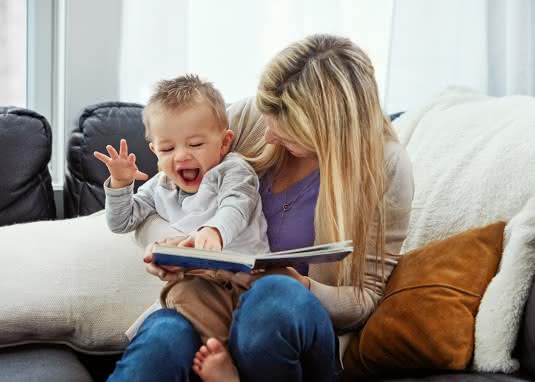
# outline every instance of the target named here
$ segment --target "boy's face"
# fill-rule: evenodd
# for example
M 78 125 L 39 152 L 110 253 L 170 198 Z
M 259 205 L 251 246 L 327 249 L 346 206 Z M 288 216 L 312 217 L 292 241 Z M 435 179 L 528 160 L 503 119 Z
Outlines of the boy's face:
M 204 175 L 208 171 L 221 162 L 224 155 L 228 152 L 233 136 L 231 131 L 221 126 L 208 105 L 202 104 L 197 104 L 181 110 L 166 110 L 162 109 L 154 113 L 151 119 L 150 131 L 152 139 L 150 146 L 151 150 L 157 155 L 160 168 L 178 187 L 187 192 L 192 193 L 197 192 Z

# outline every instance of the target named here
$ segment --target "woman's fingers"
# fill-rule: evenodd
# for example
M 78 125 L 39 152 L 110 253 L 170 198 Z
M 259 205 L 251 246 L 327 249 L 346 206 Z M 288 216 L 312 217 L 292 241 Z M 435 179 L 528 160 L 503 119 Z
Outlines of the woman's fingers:
M 166 266 L 162 265 L 159 267 L 163 269 L 167 272 L 172 273 L 176 273 L 183 272 L 187 269 L 186 268 L 178 266 Z
M 143 261 L 146 263 L 151 263 L 153 258 L 152 253 L 154 245 L 159 244 L 158 242 L 152 242 L 154 243 L 150 243 L 146 246 Z
M 179 272 L 169 272 L 153 263 L 148 263 L 147 265 L 146 263 L 146 268 L 147 272 L 159 278 L 163 281 L 179 281 L 183 279 L 184 277 L 184 273 L 183 271 Z
M 307 277 L 300 274 L 295 268 L 291 267 L 285 267 L 283 268 L 274 268 L 266 271 L 264 275 L 270 274 L 274 274 L 285 275 L 291 277 L 295 279 L 305 286 L 308 289 L 310 289 L 310 281 Z

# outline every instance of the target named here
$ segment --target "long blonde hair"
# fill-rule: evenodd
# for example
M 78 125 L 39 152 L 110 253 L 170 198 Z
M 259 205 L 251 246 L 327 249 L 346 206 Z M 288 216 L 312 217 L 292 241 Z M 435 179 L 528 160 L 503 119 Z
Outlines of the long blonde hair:
M 373 67 L 367 55 L 348 39 L 329 35 L 312 35 L 285 48 L 270 62 L 262 75 L 258 88 L 256 101 L 259 112 L 274 118 L 281 133 L 317 155 L 320 169 L 320 189 L 315 212 L 315 240 L 317 244 L 352 239 L 356 250 L 338 266 L 337 275 L 338 285 L 351 285 L 363 289 L 367 247 L 375 246 L 375 256 L 384 263 L 385 170 L 384 165 L 384 142 L 389 139 L 396 140 L 388 118 L 384 116 L 380 105 Z M 268 170 L 277 171 L 289 155 L 285 149 L 276 145 L 266 145 L 260 154 L 249 160 L 260 174 Z M 378 222 L 375 234 L 369 231 L 375 218 Z

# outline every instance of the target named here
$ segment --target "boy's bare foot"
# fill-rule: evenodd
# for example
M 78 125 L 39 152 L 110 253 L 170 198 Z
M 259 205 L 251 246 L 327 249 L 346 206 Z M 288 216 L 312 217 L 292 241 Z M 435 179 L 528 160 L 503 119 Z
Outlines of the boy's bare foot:
M 239 382 L 239 377 L 230 355 L 223 345 L 216 338 L 211 338 L 207 340 L 206 345 L 203 345 L 196 354 L 193 363 L 193 369 L 201 378 L 205 382 Z

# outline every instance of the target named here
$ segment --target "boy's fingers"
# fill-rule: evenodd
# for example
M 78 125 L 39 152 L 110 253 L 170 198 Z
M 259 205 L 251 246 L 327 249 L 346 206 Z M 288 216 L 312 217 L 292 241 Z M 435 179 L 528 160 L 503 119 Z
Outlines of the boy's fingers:
M 134 162 L 135 164 L 136 158 L 136 157 L 134 153 L 130 153 L 128 156 L 128 158 L 129 162 L 133 164 Z
M 178 244 L 178 247 L 194 247 L 195 241 L 195 240 L 193 237 L 189 236 L 184 240 L 182 241 Z
M 216 243 L 211 244 L 207 245 L 206 249 L 216 251 L 221 251 L 221 247 Z
M 197 248 L 202 249 L 206 249 L 206 243 L 207 243 L 205 239 L 201 238 L 197 238 L 195 241 L 195 243 L 194 247 Z
M 111 158 L 99 152 L 95 151 L 94 154 L 95 157 L 107 165 L 110 164 L 111 160 Z
M 119 154 L 121 158 L 126 159 L 128 154 L 128 148 L 127 143 L 125 139 L 121 139 L 120 142 L 120 150 Z
M 147 174 L 140 171 L 137 171 L 134 177 L 137 180 L 146 180 L 150 177 Z
M 113 146 L 109 145 L 107 145 L 106 148 L 112 160 L 116 159 L 120 156 L 119 155 Z

